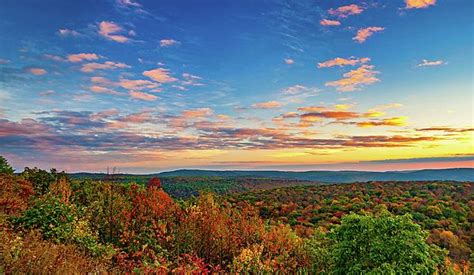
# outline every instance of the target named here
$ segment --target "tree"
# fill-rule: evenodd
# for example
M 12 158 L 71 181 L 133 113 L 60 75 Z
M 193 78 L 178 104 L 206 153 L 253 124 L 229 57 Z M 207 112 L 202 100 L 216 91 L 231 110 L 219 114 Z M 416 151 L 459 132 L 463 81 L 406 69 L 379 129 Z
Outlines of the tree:
M 394 216 L 387 212 L 384 212 L 378 216 L 362 215 L 351 214 L 343 217 L 341 225 L 331 231 L 330 237 L 335 243 L 333 247 L 334 273 L 339 274 L 433 274 L 442 258 L 440 255 L 433 255 L 434 251 L 425 241 L 427 235 L 419 226 L 413 222 L 410 215 Z M 437 249 L 437 254 L 442 250 Z
M 9 174 L 13 174 L 14 172 L 14 170 L 10 165 L 6 159 L 2 156 L 0 156 L 0 174 L 2 173 Z

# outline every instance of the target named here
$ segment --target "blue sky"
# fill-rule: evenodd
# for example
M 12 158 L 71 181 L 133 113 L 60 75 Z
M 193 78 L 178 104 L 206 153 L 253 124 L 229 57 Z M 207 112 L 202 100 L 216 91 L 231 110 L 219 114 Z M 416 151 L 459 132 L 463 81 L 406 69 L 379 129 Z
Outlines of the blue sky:
M 426 167 L 472 166 L 472 89 L 473 43 L 472 1 L 463 0 L 331 1 L 176 1 L 113 0 L 109 1 L 3 1 L 0 5 L 0 132 L 0 154 L 6 155 L 19 170 L 24 166 L 56 167 L 72 171 L 82 170 L 101 171 L 105 163 L 134 173 L 186 167 L 253 169 L 272 167 L 345 169 L 350 162 L 350 168 L 377 169 L 410 169 L 408 166 L 385 167 L 385 160 L 406 159 L 446 158 L 446 162 L 426 161 Z

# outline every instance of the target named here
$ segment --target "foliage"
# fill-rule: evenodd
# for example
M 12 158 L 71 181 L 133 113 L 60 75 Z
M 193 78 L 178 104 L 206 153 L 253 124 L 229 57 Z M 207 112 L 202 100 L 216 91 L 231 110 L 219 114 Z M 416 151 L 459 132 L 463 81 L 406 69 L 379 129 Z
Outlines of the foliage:
M 112 269 L 106 261 L 88 256 L 83 253 L 73 245 L 63 244 L 59 244 L 42 240 L 42 236 L 38 232 L 32 231 L 23 236 L 15 233 L 9 230 L 3 229 L 0 233 L 0 238 L 3 242 L 0 242 L 0 273 L 6 274 L 75 274 L 79 272 L 84 273 L 105 273 Z
M 30 182 L 12 175 L 6 174 L 0 174 L 0 213 L 2 213 L 10 216 L 17 215 L 23 211 L 27 209 L 29 203 L 30 197 L 34 194 L 33 187 Z
M 3 156 L 0 156 L 0 174 L 10 174 L 10 175 L 14 173 L 14 170 L 8 162 Z
M 341 223 L 341 218 L 352 212 L 360 214 L 380 212 L 381 209 L 387 209 L 391 214 L 398 215 L 411 214 L 414 221 L 429 232 L 428 243 L 437 245 L 447 249 L 452 263 L 459 266 L 459 270 L 469 268 L 472 250 L 471 243 L 472 222 L 474 222 L 474 183 L 470 182 L 458 183 L 454 182 L 373 182 L 369 183 L 340 184 L 283 188 L 230 195 L 227 200 L 237 205 L 245 201 L 258 208 L 261 217 L 268 219 L 273 223 L 289 223 L 300 236 L 311 237 L 315 228 L 320 228 L 328 230 Z M 447 231 L 451 232 L 455 237 L 451 237 Z
M 333 228 L 329 236 L 334 242 L 332 249 L 332 257 L 334 260 L 334 272 L 337 274 L 392 274 L 396 273 L 411 274 L 433 274 L 436 270 L 436 265 L 441 263 L 436 263 L 430 253 L 430 247 L 425 241 L 427 234 L 421 230 L 420 226 L 412 222 L 410 215 L 398 216 L 393 216 L 386 212 L 378 216 L 373 216 L 352 214 L 344 216 L 340 225 Z
M 65 172 L 58 173 L 56 169 L 51 169 L 50 172 L 40 169 L 36 167 L 34 168 L 30 168 L 26 167 L 20 175 L 26 180 L 30 181 L 33 185 L 35 192 L 39 195 L 46 194 L 49 190 L 49 186 L 56 181 L 61 178 L 66 176 Z
M 234 179 L 212 179 L 207 183 L 201 178 L 201 187 L 225 181 L 235 188 L 266 189 L 222 197 L 209 192 L 184 200 L 175 200 L 165 191 L 170 181 L 154 179 L 148 186 L 146 179 L 137 184 L 120 182 L 120 176 L 114 177 L 114 182 L 88 179 L 70 180 L 54 170 L 48 172 L 36 168 L 27 170 L 20 175 L 0 174 L 0 273 L 177 273 L 181 274 L 222 273 L 300 273 L 305 274 L 376 273 L 469 274 L 471 249 L 469 240 L 471 224 L 474 220 L 473 183 L 372 183 L 297 187 L 265 190 L 278 180 Z M 180 179 L 180 185 L 194 179 L 190 178 L 185 180 Z M 276 186 L 287 186 L 289 182 L 283 181 Z

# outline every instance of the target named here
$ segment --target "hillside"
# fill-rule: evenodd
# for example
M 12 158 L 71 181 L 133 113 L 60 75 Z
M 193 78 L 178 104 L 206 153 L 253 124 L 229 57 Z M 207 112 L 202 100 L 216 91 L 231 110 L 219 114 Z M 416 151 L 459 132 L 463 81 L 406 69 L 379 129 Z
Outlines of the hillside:
M 455 169 L 433 169 L 405 171 L 372 172 L 362 171 L 308 171 L 302 172 L 280 171 L 227 171 L 205 170 L 186 170 L 186 169 L 160 173 L 155 175 L 160 177 L 181 176 L 195 176 L 236 177 L 250 177 L 273 178 L 293 179 L 300 180 L 315 181 L 329 183 L 347 183 L 356 182 L 379 181 L 421 181 L 428 180 L 451 181 L 469 181 L 474 180 L 474 168 L 457 168 Z

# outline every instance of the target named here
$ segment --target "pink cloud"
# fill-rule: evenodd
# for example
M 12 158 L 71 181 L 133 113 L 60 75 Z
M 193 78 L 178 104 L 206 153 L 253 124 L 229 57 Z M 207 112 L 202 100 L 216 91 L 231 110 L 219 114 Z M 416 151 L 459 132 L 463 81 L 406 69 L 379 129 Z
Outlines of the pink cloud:
M 376 76 L 379 72 L 374 70 L 374 66 L 372 65 L 363 64 L 358 68 L 354 70 L 348 71 L 350 72 L 343 74 L 344 78 L 339 80 L 326 83 L 326 86 L 330 86 L 335 87 L 338 91 L 345 92 L 351 91 L 360 90 L 361 86 L 373 84 L 380 81 Z
M 264 102 L 253 104 L 252 107 L 258 109 L 271 109 L 278 108 L 282 106 L 283 106 L 283 104 L 277 101 L 267 101 L 269 102 Z
M 96 85 L 92 85 L 94 86 L 89 87 L 89 90 L 95 93 L 101 93 L 108 94 L 119 95 L 120 93 L 116 91 L 109 88 L 104 87 Z
M 93 53 L 81 53 L 77 54 L 69 54 L 67 58 L 69 62 L 81 62 L 85 60 L 96 60 L 100 58 L 97 54 Z
M 126 64 L 122 63 L 118 63 L 110 61 L 106 61 L 105 63 L 89 63 L 83 64 L 80 70 L 83 72 L 90 73 L 95 71 L 96 70 L 105 70 L 109 69 L 126 68 L 130 68 L 130 66 Z
M 347 17 L 350 15 L 355 15 L 359 14 L 363 12 L 363 8 L 355 4 L 352 4 L 350 5 L 338 7 L 337 9 L 330 9 L 328 12 L 329 14 L 343 18 Z
M 371 26 L 373 27 L 362 28 L 364 29 L 359 29 L 355 37 L 353 37 L 353 40 L 357 41 L 358 43 L 362 43 L 366 41 L 369 37 L 373 35 L 374 33 L 383 31 L 386 28 Z
M 147 101 L 154 101 L 158 99 L 158 97 L 154 95 L 142 92 L 136 91 L 129 91 L 129 94 L 131 98 Z
M 213 110 L 209 108 L 199 108 L 198 109 L 186 110 L 181 113 L 182 118 L 200 118 L 212 115 L 213 114 Z
M 117 24 L 113 22 L 107 21 L 103 21 L 99 23 L 99 29 L 98 33 L 102 36 L 110 40 L 112 40 L 120 43 L 124 43 L 128 41 L 130 39 L 127 37 L 116 33 L 123 31 L 123 28 Z
M 43 75 L 47 73 L 48 72 L 44 69 L 40 68 L 28 68 L 27 71 L 32 74 L 37 75 Z
M 294 60 L 289 58 L 284 60 L 286 64 L 290 65 L 294 64 Z
M 426 8 L 432 5 L 434 5 L 436 4 L 436 0 L 405 0 L 406 6 L 406 8 Z
M 340 21 L 334 20 L 332 20 L 324 19 L 320 21 L 320 25 L 325 26 L 337 26 L 341 25 Z
M 160 46 L 163 47 L 168 47 L 179 43 L 179 42 L 173 39 L 164 39 L 160 40 Z
M 153 89 L 158 88 L 159 84 L 146 80 L 135 80 L 125 79 L 121 79 L 118 83 L 119 86 L 125 89 L 134 90 Z
M 338 66 L 340 67 L 349 65 L 354 66 L 358 64 L 362 64 L 366 63 L 370 61 L 370 58 L 357 58 L 351 57 L 348 59 L 337 57 L 336 58 L 320 63 L 318 63 L 318 68 L 325 68 L 329 67 Z
M 158 68 L 156 69 L 155 69 L 143 72 L 143 75 L 148 77 L 153 80 L 160 83 L 164 83 L 173 82 L 177 80 L 177 79 L 170 76 L 169 74 L 169 70 L 162 68 Z

